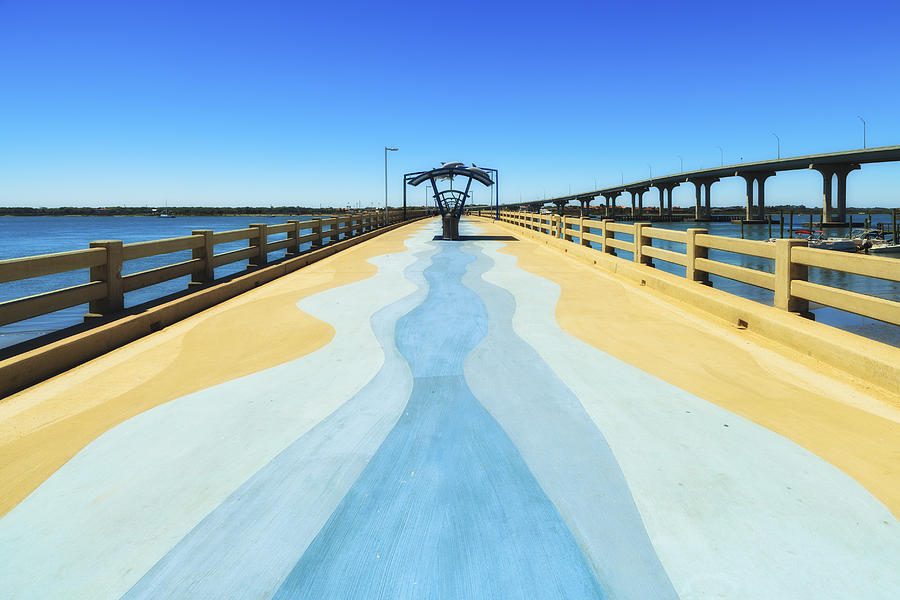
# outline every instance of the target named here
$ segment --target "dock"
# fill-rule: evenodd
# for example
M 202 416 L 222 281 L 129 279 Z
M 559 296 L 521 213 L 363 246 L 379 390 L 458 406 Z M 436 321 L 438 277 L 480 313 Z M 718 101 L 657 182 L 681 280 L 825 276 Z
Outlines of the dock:
M 573 242 L 567 220 L 528 221 L 528 229 L 469 215 L 460 222 L 460 241 L 442 241 L 438 218 L 404 224 L 279 277 L 0 400 L 0 598 L 542 598 L 676 599 L 835 598 L 896 599 L 900 582 L 900 391 L 835 368 L 824 354 L 807 353 L 741 320 L 729 323 L 646 278 L 623 276 L 576 257 L 563 246 L 611 257 Z M 629 226 L 637 270 L 651 260 L 682 260 L 641 240 L 654 235 L 642 225 L 605 224 L 598 238 L 612 250 L 626 245 L 613 234 Z M 851 336 L 788 312 L 796 306 L 789 277 L 783 310 L 759 306 L 771 323 L 792 323 L 801 336 Z M 692 244 L 725 244 L 704 233 L 685 234 L 689 256 L 711 272 L 718 267 Z M 540 228 L 555 229 L 553 245 L 541 242 Z M 682 284 L 706 290 L 698 276 Z M 577 231 L 592 237 L 583 218 Z

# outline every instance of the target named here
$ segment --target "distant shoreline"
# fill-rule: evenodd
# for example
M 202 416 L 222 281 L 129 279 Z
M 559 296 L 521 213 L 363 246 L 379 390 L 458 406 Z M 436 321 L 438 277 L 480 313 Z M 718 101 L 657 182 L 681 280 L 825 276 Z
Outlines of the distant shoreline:
M 268 210 L 258 207 L 172 207 L 166 210 L 158 209 L 153 213 L 151 208 L 143 207 L 131 210 L 118 207 L 107 209 L 93 209 L 84 207 L 36 208 L 24 207 L 0 207 L 0 217 L 136 217 L 159 218 L 160 214 L 165 213 L 172 217 L 291 217 L 371 212 L 384 209 L 364 208 L 350 210 L 337 208 L 274 207 Z

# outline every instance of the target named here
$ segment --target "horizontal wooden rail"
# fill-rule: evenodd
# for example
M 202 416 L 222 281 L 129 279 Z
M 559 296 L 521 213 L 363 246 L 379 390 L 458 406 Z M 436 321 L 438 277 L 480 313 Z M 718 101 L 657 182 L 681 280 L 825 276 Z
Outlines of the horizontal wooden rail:
M 258 250 L 254 247 L 248 247 L 226 252 L 219 254 L 215 254 L 213 258 L 213 266 L 216 268 L 239 261 L 248 259 L 258 254 Z
M 695 264 L 697 269 L 708 273 L 769 290 L 774 290 L 775 282 L 775 278 L 774 274 L 739 266 L 703 258 L 695 258 Z
M 800 247 L 792 250 L 792 260 L 797 263 L 812 267 L 835 270 L 847 273 L 892 281 L 900 282 L 900 260 L 893 258 L 852 254 L 821 249 Z
M 245 229 L 240 229 L 214 233 L 213 238 L 215 245 L 250 239 L 254 239 L 258 237 L 258 230 L 255 228 L 243 228 Z
M 194 249 L 203 245 L 203 236 L 197 235 L 179 237 L 133 243 L 123 245 L 123 260 L 130 260 Z
M 762 241 L 749 240 L 704 234 L 700 234 L 696 236 L 696 243 L 701 246 L 708 248 L 757 257 L 771 259 L 775 259 L 775 248 L 774 244 Z
M 0 303 L 0 326 L 87 303 L 104 297 L 107 293 L 107 284 L 103 282 L 91 282 Z
M 685 254 L 672 251 L 657 247 L 644 245 L 642 249 L 642 254 L 649 257 L 658 259 L 667 262 L 684 266 L 687 264 L 687 258 Z
M 803 299 L 896 325 L 900 325 L 900 303 L 890 300 L 804 281 L 791 281 L 791 294 Z
M 287 239 L 279 240 L 272 242 L 267 243 L 267 252 L 272 252 L 287 248 L 295 242 L 292 239 L 288 238 Z
M 0 260 L 0 283 L 25 279 L 100 266 L 106 263 L 106 251 L 100 247 L 88 249 Z
M 612 222 L 608 222 L 607 226 L 611 232 L 618 233 L 629 234 L 633 234 L 634 230 L 634 226 L 630 224 L 624 224 Z
M 128 275 L 122 277 L 123 287 L 125 293 L 146 287 L 195 273 L 204 268 L 204 261 L 201 259 L 193 259 L 186 261 L 151 269 Z
M 682 231 L 650 227 L 652 228 L 646 228 L 643 233 L 645 237 L 679 243 L 683 244 L 687 242 L 687 236 L 686 232 Z
M 624 240 L 619 240 L 611 237 L 606 240 L 606 242 L 610 247 L 622 250 L 629 252 L 634 252 L 635 244 Z

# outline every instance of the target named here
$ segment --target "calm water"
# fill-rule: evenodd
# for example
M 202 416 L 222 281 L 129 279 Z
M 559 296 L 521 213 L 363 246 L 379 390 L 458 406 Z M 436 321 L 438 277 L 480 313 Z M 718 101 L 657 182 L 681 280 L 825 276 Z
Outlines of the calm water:
M 161 219 L 149 217 L 0 217 L 0 259 L 86 248 L 91 240 L 120 239 L 127 243 L 187 235 L 194 229 L 210 229 L 222 231 L 247 227 L 250 223 L 263 222 L 270 224 L 284 223 L 288 217 L 182 217 L 174 219 Z M 0 348 L 65 327 L 81 323 L 87 304 L 0 327 Z M 900 347 L 900 327 L 829 308 L 813 305 L 816 320 Z M 900 301 L 900 284 L 836 272 L 811 269 L 809 280 L 889 299 Z M 0 302 L 88 282 L 87 269 L 56 275 L 0 284 Z M 126 294 L 125 301 L 127 307 L 185 289 L 190 278 L 184 277 Z M 773 292 L 711 275 L 714 287 L 757 301 L 772 305 Z M 125 262 L 124 274 L 132 273 L 189 259 L 190 251 Z M 709 258 L 742 266 L 772 272 L 773 261 L 712 250 Z M 727 223 L 710 223 L 706 225 L 712 235 L 740 237 L 740 226 Z M 769 239 L 769 230 L 767 225 L 745 226 L 745 238 L 750 239 Z M 216 268 L 216 278 L 246 269 L 246 261 Z M 656 268 L 684 277 L 684 268 L 657 260 Z M 217 246 L 216 253 L 246 247 L 245 240 Z M 656 224 L 661 227 L 682 230 L 698 225 L 688 222 Z M 660 247 L 683 252 L 683 244 L 654 240 Z M 269 254 L 270 261 L 282 257 L 284 250 Z M 889 223 L 887 216 L 876 215 L 873 221 Z M 801 226 L 804 217 L 795 215 L 794 228 Z M 778 224 L 772 226 L 772 235 L 779 235 Z M 619 251 L 619 256 L 630 259 L 630 253 Z M 271 236 L 270 241 L 285 237 Z

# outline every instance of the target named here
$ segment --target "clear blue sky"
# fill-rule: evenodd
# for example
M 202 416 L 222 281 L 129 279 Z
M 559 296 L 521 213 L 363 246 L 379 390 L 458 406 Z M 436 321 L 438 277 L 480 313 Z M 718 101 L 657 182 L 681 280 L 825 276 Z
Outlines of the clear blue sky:
M 868 122 L 868 146 L 900 144 L 900 7 L 897 2 L 653 2 L 345 3 L 250 1 L 189 2 L 0 0 L 0 205 L 52 206 L 69 205 L 330 205 L 383 204 L 383 146 L 400 146 L 390 157 L 392 205 L 399 201 L 400 173 L 433 167 L 443 160 L 471 161 L 500 169 L 503 202 L 559 195 L 644 178 L 679 171 L 679 154 L 686 170 L 718 165 L 721 145 L 728 163 L 773 157 L 778 133 L 783 157 L 862 147 L 861 114 Z M 866 167 L 850 176 L 850 203 L 900 205 L 900 165 Z M 815 172 L 780 175 L 767 184 L 768 202 L 820 202 L 821 177 Z M 735 179 L 714 186 L 714 204 L 741 203 L 744 182 Z M 677 203 L 692 203 L 692 185 L 676 190 Z

